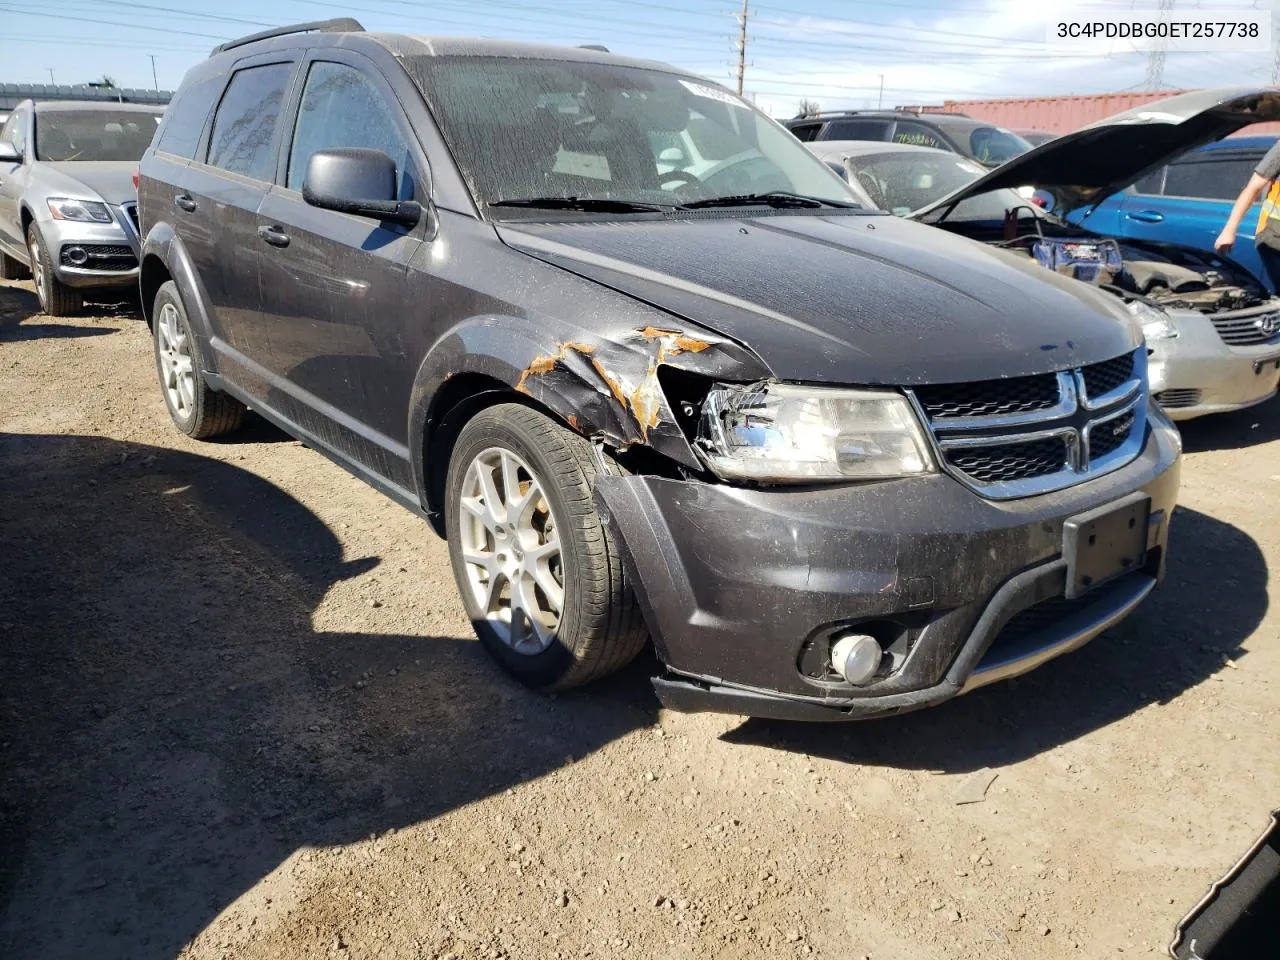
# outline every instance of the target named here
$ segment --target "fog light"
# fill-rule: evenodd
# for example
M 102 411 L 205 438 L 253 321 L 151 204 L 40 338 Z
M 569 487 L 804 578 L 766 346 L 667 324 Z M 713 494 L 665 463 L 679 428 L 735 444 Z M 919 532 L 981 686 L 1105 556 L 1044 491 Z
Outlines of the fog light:
M 72 246 L 64 249 L 63 253 L 66 259 L 72 264 L 80 267 L 88 261 L 88 255 L 84 248 L 79 246 Z
M 883 654 L 880 644 L 875 638 L 865 634 L 847 633 L 838 635 L 831 651 L 831 666 L 849 683 L 855 685 L 864 685 L 872 679 L 879 668 Z

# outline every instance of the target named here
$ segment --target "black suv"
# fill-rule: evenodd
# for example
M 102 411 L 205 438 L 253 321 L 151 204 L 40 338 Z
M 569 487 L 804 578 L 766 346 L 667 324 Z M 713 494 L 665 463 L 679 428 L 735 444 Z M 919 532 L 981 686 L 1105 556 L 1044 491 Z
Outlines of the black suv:
M 805 142 L 821 140 L 859 140 L 889 142 L 937 148 L 961 154 L 989 167 L 995 167 L 1031 149 L 1031 143 L 1012 131 L 973 119 L 963 114 L 902 111 L 845 111 L 784 120 L 783 124 L 799 139 Z
M 563 689 L 620 668 L 651 638 L 665 670 L 654 682 L 665 704 L 680 709 L 841 720 L 919 707 L 1026 669 L 1084 642 L 1134 609 L 1158 581 L 1177 484 L 1178 435 L 1149 401 L 1142 334 L 1112 296 L 985 245 L 859 207 L 845 184 L 781 127 L 723 88 L 692 74 L 591 49 L 365 34 L 350 20 L 279 30 L 225 45 L 187 75 L 141 165 L 142 291 L 164 397 L 177 427 L 198 438 L 234 430 L 247 405 L 428 520 L 448 539 L 456 581 L 481 641 L 509 671 L 539 689 Z M 698 124 L 701 168 L 663 170 L 670 141 Z

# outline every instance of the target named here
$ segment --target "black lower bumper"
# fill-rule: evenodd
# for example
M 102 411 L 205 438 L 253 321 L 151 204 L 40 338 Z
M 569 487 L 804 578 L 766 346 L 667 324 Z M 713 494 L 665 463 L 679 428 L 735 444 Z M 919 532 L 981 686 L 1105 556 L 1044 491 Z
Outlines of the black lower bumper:
M 1178 486 L 1178 438 L 1172 425 L 1155 422 L 1140 457 L 1119 471 L 1054 494 L 1000 503 L 983 500 L 945 476 L 834 488 L 756 490 L 651 477 L 600 477 L 595 498 L 601 515 L 619 542 L 666 675 L 653 681 L 663 705 L 680 711 L 712 711 L 796 720 L 860 719 L 927 707 L 983 684 L 1015 675 L 1080 646 L 1136 608 L 1161 577 L 1167 532 Z M 1064 598 L 1063 524 L 1069 519 L 1139 491 L 1151 498 L 1146 565 L 1071 602 Z M 823 670 L 832 633 L 857 626 L 879 636 L 893 654 L 893 670 L 866 687 L 855 687 Z

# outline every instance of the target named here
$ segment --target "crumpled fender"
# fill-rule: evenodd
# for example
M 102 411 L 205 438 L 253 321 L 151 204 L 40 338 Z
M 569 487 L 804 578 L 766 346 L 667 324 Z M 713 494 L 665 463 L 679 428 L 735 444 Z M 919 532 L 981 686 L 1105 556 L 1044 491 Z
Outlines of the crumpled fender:
M 544 336 L 525 318 L 489 316 L 467 319 L 432 346 L 416 377 L 411 406 L 410 437 L 426 437 L 439 424 L 434 402 L 449 379 L 463 374 L 481 374 L 497 380 L 543 405 L 584 436 L 600 439 L 617 450 L 643 444 L 695 470 L 702 467 L 677 422 L 658 381 L 658 369 L 665 365 L 686 369 L 708 377 L 747 381 L 769 376 L 768 370 L 754 354 L 735 342 L 680 321 L 604 331 L 577 329 L 572 337 L 559 341 Z M 422 444 L 414 450 L 416 475 L 422 476 Z

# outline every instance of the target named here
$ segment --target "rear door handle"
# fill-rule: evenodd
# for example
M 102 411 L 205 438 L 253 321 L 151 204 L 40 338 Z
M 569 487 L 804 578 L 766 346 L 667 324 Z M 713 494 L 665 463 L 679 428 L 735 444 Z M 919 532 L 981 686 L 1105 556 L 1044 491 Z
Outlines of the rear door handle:
M 186 194 L 182 194 L 175 197 L 174 203 L 181 209 L 188 212 L 194 212 L 197 208 L 197 203 L 193 198 Z
M 277 247 L 287 247 L 290 242 L 290 238 L 279 225 L 264 226 L 258 226 L 258 235 L 266 242 Z
M 1163 222 L 1164 218 L 1163 214 L 1153 210 L 1137 210 L 1139 211 L 1128 212 L 1125 216 L 1130 219 L 1146 223 L 1159 223 Z

